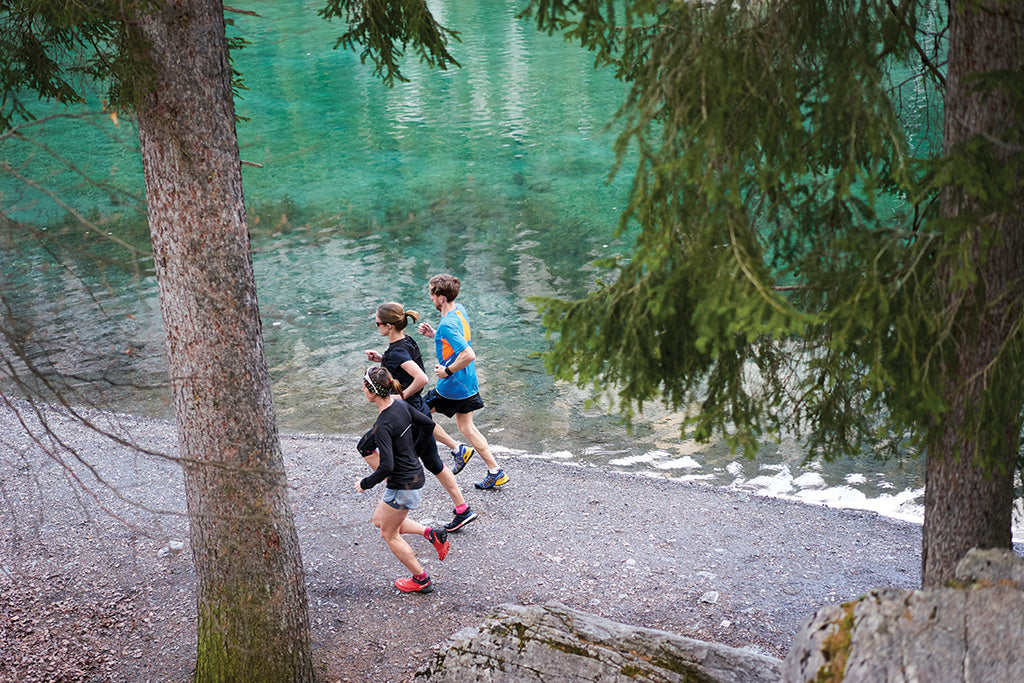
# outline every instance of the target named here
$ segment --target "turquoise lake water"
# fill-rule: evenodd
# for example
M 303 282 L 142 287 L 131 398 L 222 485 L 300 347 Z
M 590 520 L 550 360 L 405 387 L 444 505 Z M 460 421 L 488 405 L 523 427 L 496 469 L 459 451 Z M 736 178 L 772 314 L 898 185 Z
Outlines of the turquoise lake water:
M 460 300 L 469 310 L 486 408 L 475 419 L 499 457 L 511 453 L 720 485 L 749 491 L 868 509 L 906 518 L 919 519 L 924 487 L 918 460 L 882 463 L 866 460 L 802 465 L 804 453 L 797 443 L 766 444 L 753 462 L 732 454 L 721 444 L 700 445 L 679 434 L 680 417 L 651 405 L 632 435 L 603 407 L 584 407 L 592 393 L 550 379 L 536 355 L 548 347 L 531 296 L 579 297 L 599 276 L 591 260 L 627 250 L 629 241 L 611 237 L 627 194 L 631 166 L 611 183 L 613 131 L 605 130 L 625 92 L 623 84 L 592 68 L 593 56 L 514 17 L 521 2 L 454 0 L 430 3 L 441 22 L 461 32 L 462 41 L 450 49 L 463 68 L 434 72 L 410 58 L 403 68 L 410 81 L 388 90 L 354 54 L 332 49 L 343 28 L 315 16 L 321 2 L 245 2 L 238 6 L 261 16 L 234 15 L 234 32 L 253 43 L 235 58 L 248 86 L 237 103 L 242 158 L 244 179 L 264 333 L 282 431 L 357 434 L 375 418 L 358 389 L 367 350 L 385 348 L 372 322 L 376 305 L 393 299 L 437 322 L 425 290 L 428 277 L 439 272 L 453 272 L 464 281 Z M 15 230 L 2 257 L 6 291 L 18 318 L 52 351 L 45 359 L 61 372 L 86 379 L 107 378 L 102 397 L 114 409 L 170 418 L 155 280 L 140 274 L 70 255 L 76 273 L 60 268 L 47 254 L 25 246 Z M 101 244 L 105 234 L 140 221 L 130 207 L 143 189 L 131 123 L 100 114 L 84 121 L 55 119 L 40 127 L 39 137 L 74 164 L 105 179 L 134 199 L 91 185 L 52 161 L 43 149 L 4 140 L 0 151 L 21 170 L 95 223 L 86 237 L 59 224 L 65 209 L 15 177 L 0 178 L 0 191 L 6 213 L 73 244 Z M 82 400 L 97 400 L 95 383 L 82 382 Z M 113 247 L 103 252 L 123 260 L 123 252 Z M 80 274 L 94 291 L 85 293 Z M 428 358 L 433 345 L 420 343 Z

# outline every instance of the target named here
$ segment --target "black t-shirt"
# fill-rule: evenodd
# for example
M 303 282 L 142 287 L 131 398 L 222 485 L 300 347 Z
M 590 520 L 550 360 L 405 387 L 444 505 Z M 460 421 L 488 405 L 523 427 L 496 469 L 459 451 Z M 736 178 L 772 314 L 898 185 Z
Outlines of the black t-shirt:
M 423 371 L 424 367 L 418 343 L 407 335 L 391 343 L 383 355 L 382 366 L 389 371 L 394 379 L 398 380 L 403 390 L 412 383 L 413 378 L 401 365 L 411 359 Z M 429 409 L 423 403 L 420 390 L 405 399 L 421 412 L 429 413 Z
M 425 482 L 425 474 L 414 447 L 413 434 L 413 424 L 433 429 L 433 422 L 429 417 L 409 406 L 409 404 L 396 398 L 389 407 L 380 412 L 372 430 L 374 435 L 379 456 L 379 463 L 377 469 L 361 481 L 361 488 L 368 490 L 386 479 L 388 488 L 399 490 L 421 489 Z

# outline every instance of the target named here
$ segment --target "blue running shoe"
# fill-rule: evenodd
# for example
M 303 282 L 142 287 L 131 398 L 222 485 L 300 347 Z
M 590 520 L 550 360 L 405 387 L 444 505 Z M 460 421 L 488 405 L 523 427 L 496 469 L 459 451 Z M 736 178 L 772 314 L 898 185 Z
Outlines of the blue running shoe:
M 509 477 L 504 472 L 502 468 L 496 473 L 488 473 L 484 480 L 480 482 L 477 482 L 473 485 L 478 489 L 495 489 L 501 487 L 509 481 Z
M 464 468 L 474 453 L 475 452 L 472 447 L 461 444 L 452 452 L 453 462 L 452 471 L 454 475 L 458 475 Z

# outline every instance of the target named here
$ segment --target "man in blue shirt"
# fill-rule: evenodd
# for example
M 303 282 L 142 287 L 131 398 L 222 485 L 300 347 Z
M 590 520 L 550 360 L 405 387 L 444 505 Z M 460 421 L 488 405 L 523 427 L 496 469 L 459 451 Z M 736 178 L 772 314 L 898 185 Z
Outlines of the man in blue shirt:
M 509 478 L 498 465 L 491 453 L 486 439 L 473 423 L 473 411 L 483 408 L 484 404 L 479 394 L 474 352 L 470 343 L 471 333 L 465 308 L 454 302 L 460 290 L 460 279 L 448 274 L 440 274 L 430 278 L 428 291 L 432 302 L 442 316 L 436 331 L 427 323 L 421 323 L 417 329 L 422 335 L 434 338 L 437 361 L 433 371 L 438 380 L 435 388 L 430 390 L 425 399 L 432 412 L 439 412 L 449 417 L 455 417 L 458 429 L 469 442 L 471 446 L 460 444 L 450 437 L 440 425 L 435 426 L 434 437 L 450 449 L 454 460 L 453 473 L 458 474 L 476 451 L 488 467 L 488 475 L 474 486 L 480 489 L 496 489 L 507 483 Z

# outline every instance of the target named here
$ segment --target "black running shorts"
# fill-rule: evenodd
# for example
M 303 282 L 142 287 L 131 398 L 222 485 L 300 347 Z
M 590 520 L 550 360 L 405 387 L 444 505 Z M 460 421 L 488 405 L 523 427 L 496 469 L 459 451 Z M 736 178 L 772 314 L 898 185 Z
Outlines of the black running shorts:
M 430 408 L 447 416 L 452 417 L 457 414 L 463 414 L 470 413 L 483 408 L 484 403 L 479 393 L 464 399 L 450 399 L 442 396 L 433 389 L 431 389 L 426 396 L 425 401 Z

